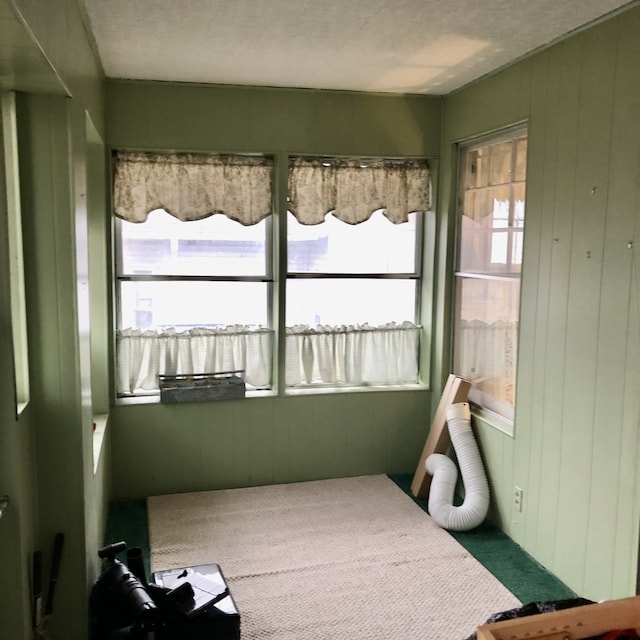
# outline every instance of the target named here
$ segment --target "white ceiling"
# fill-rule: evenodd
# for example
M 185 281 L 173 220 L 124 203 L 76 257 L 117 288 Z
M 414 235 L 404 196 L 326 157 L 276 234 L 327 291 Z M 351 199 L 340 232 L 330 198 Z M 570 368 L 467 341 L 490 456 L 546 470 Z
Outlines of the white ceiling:
M 115 78 L 206 83 L 424 94 L 446 94 L 568 34 L 632 2 L 624 0 L 83 0 L 106 75 Z

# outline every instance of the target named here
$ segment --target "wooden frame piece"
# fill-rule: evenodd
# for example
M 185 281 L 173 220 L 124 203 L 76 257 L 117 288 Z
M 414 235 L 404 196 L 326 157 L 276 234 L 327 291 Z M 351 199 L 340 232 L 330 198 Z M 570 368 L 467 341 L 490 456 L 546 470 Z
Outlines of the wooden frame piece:
M 429 431 L 428 436 L 411 485 L 411 490 L 414 496 L 423 499 L 428 497 L 432 477 L 425 469 L 426 458 L 433 453 L 439 453 L 446 454 L 451 443 L 446 418 L 447 410 L 450 405 L 466 401 L 471 386 L 470 382 L 454 374 L 450 374 L 445 385 L 442 395 Z
M 477 628 L 477 640 L 580 640 L 602 635 L 610 631 L 634 629 L 640 629 L 640 595 L 623 599 L 575 607 L 567 609 L 484 625 Z

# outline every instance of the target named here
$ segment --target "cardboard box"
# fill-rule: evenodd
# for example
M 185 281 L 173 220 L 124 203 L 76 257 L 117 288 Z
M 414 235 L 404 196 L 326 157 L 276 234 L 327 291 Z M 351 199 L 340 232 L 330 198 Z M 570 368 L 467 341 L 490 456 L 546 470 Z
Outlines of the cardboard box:
M 613 630 L 640 630 L 640 596 L 616 600 L 612 600 L 590 605 L 580 606 L 558 611 L 483 625 L 477 628 L 477 640 L 580 640 L 599 636 Z

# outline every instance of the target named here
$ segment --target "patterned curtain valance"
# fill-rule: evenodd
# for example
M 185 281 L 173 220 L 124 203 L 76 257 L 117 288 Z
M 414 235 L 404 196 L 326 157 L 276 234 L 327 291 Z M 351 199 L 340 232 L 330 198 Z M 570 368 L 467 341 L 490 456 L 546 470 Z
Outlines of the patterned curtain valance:
M 228 156 L 180 153 L 165 154 L 118 152 L 114 155 L 114 214 L 130 222 L 144 222 L 151 211 L 161 208 L 182 221 L 203 219 L 218 212 L 246 226 L 256 224 L 272 213 L 273 160 L 265 157 L 241 156 Z
M 310 225 L 322 223 L 326 214 L 331 213 L 339 219 L 350 224 L 356 224 L 368 220 L 375 211 L 382 209 L 386 217 L 395 224 L 406 222 L 409 213 L 431 210 L 431 188 L 429 167 L 426 160 L 379 160 L 375 161 L 295 158 L 291 161 L 288 185 L 290 210 L 300 223 Z

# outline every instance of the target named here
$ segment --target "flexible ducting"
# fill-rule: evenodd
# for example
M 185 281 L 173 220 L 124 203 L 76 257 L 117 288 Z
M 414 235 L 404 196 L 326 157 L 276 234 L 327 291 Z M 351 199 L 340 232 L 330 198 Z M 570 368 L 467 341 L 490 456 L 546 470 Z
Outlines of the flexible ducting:
M 458 462 L 465 492 L 464 502 L 459 506 L 452 506 L 458 473 L 455 463 L 448 456 L 441 454 L 431 454 L 427 459 L 425 464 L 427 472 L 433 476 L 428 501 L 429 514 L 438 525 L 445 529 L 455 531 L 466 531 L 474 528 L 481 524 L 487 515 L 489 504 L 489 488 L 478 448 L 470 424 L 470 409 L 468 403 L 459 403 L 449 406 L 447 412 L 447 420 L 450 437 Z

